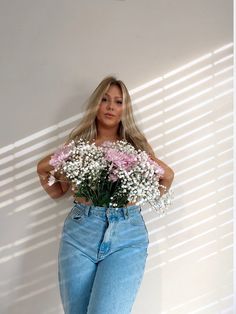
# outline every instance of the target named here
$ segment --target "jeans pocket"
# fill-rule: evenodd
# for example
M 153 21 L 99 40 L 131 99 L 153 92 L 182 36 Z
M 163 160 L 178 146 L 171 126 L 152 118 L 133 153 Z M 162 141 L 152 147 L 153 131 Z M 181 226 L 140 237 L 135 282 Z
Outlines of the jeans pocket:
M 135 214 L 130 216 L 129 219 L 129 221 L 131 225 L 135 225 L 139 226 L 144 225 L 144 221 L 142 215 L 139 213 L 135 213 Z

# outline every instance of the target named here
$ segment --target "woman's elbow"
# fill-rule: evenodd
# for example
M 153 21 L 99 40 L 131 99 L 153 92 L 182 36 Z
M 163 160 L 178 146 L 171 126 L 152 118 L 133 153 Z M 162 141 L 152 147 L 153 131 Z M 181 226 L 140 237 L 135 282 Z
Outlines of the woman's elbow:
M 175 174 L 176 173 L 172 170 L 174 169 L 170 169 L 170 174 L 171 178 L 174 178 Z
M 175 174 L 173 170 L 174 169 L 172 169 L 168 167 L 169 168 L 165 170 L 164 178 L 165 176 L 165 178 L 173 181 Z

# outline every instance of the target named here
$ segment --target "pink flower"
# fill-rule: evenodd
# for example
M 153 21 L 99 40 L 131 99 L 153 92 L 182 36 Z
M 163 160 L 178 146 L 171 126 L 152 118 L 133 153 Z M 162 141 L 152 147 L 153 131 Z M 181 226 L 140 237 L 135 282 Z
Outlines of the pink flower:
M 119 168 L 123 169 L 127 171 L 130 171 L 137 161 L 137 159 L 134 155 L 123 152 L 121 152 L 115 149 L 111 148 L 106 151 L 105 156 L 106 160 L 111 162 L 112 163 L 112 167 Z
M 161 166 L 157 164 L 158 163 L 149 157 L 149 160 L 150 164 L 154 165 L 155 173 L 156 171 L 157 175 L 163 176 L 165 172 L 165 171 Z
M 118 180 L 118 176 L 113 173 L 110 173 L 108 178 L 109 178 L 110 181 L 115 182 Z
M 56 182 L 56 181 L 55 177 L 51 174 L 48 180 L 48 185 L 51 186 Z
M 64 146 L 58 148 L 53 155 L 52 155 L 50 160 L 49 163 L 51 165 L 55 168 L 59 168 L 63 161 L 67 160 L 71 153 L 71 148 L 69 146 L 65 145 L 62 145 Z
M 156 166 L 156 170 L 158 173 L 158 175 L 163 176 L 165 172 L 165 171 L 161 166 L 157 165 Z

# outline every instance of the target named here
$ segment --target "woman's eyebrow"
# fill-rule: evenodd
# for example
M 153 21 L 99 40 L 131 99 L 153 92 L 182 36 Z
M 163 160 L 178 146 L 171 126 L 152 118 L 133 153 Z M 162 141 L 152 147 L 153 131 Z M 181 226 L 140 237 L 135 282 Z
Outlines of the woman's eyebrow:
M 122 98 L 122 96 L 116 96 L 113 98 Z M 107 95 L 110 97 L 110 95 L 106 93 L 104 94 Z

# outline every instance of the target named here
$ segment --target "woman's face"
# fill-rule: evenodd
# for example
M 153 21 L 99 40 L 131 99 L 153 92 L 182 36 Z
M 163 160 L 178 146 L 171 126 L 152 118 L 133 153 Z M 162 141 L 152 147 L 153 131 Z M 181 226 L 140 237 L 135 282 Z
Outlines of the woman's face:
M 116 85 L 111 85 L 107 92 L 104 94 L 100 104 L 99 107 L 97 114 L 97 118 L 98 122 L 104 125 L 109 126 L 113 126 L 118 125 L 121 119 L 124 106 L 123 102 L 121 88 Z M 113 116 L 111 116 L 105 115 L 109 113 Z

